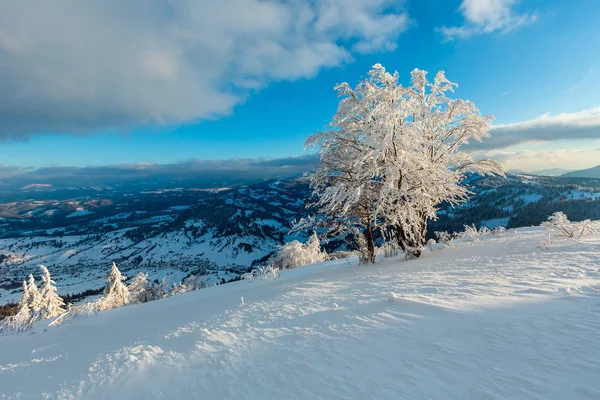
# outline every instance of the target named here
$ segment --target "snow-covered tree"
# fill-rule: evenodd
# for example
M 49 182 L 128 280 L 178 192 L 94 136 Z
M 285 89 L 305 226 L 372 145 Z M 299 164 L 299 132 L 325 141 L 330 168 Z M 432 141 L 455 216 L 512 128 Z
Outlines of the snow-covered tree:
M 469 190 L 462 184 L 466 173 L 503 174 L 501 166 L 494 161 L 474 159 L 472 154 L 461 150 L 471 140 L 479 141 L 489 136 L 492 118 L 481 114 L 472 102 L 459 99 L 455 100 L 447 96 L 457 85 L 447 80 L 443 72 L 439 72 L 431 83 L 427 80 L 425 71 L 416 69 L 411 73 L 412 79 L 411 86 L 405 87 L 399 83 L 399 73 L 390 74 L 377 63 L 369 73 L 369 77 L 361 82 L 353 89 L 346 82 L 335 87 L 341 99 L 329 130 L 312 136 L 307 140 L 307 146 L 317 149 L 321 156 L 321 166 L 311 176 L 311 186 L 318 199 L 314 204 L 325 218 L 334 215 L 339 219 L 368 221 L 369 225 L 362 224 L 366 231 L 371 225 L 393 227 L 399 244 L 406 253 L 418 257 L 424 247 L 427 220 L 436 218 L 437 206 L 443 202 L 454 204 L 467 200 Z M 356 212 L 358 206 L 366 214 L 358 216 Z
M 55 282 L 51 278 L 49 271 L 44 265 L 40 265 L 42 282 L 42 286 L 40 288 L 40 295 L 41 307 L 40 312 L 41 318 L 45 319 L 55 317 L 65 312 L 64 306 L 65 304 L 63 300 L 56 292 Z
M 144 303 L 153 300 L 150 291 L 150 285 L 148 279 L 148 274 L 140 272 L 136 274 L 128 286 L 129 294 L 129 300 L 131 304 Z
M 0 331 L 6 331 L 10 333 L 21 333 L 29 330 L 31 326 L 37 319 L 37 314 L 33 313 L 30 307 L 32 297 L 29 291 L 29 286 L 27 282 L 23 280 L 23 292 L 19 301 L 17 314 L 9 317 L 0 325 Z
M 27 288 L 28 303 L 32 314 L 37 318 L 38 317 L 43 306 L 42 301 L 37 285 L 36 285 L 34 276 L 31 273 L 28 277 Z
M 98 309 L 103 310 L 122 306 L 128 304 L 129 300 L 129 291 L 127 287 L 123 282 L 127 278 L 123 276 L 114 262 L 113 263 L 111 271 L 107 277 L 107 282 L 102 299 L 99 304 Z
M 325 255 L 321 250 L 320 243 L 317 235 L 315 231 L 304 245 L 296 240 L 285 244 L 279 247 L 277 253 L 273 256 L 272 260 L 273 267 L 280 269 L 285 269 L 294 268 L 298 266 L 311 264 L 325 260 Z

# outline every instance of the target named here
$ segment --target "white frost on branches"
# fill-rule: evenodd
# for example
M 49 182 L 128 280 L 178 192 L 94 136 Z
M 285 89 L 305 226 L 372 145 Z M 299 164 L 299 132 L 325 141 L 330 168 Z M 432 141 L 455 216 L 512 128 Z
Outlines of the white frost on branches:
M 40 313 L 42 319 L 52 318 L 60 315 L 65 312 L 64 306 L 65 304 L 62 298 L 56 293 L 57 289 L 55 286 L 55 281 L 52 280 L 48 269 L 43 265 L 39 265 L 42 272 L 41 278 L 42 280 L 42 285 L 40 289 L 40 296 L 41 306 Z
M 98 304 L 98 310 L 105 310 L 125 305 L 129 303 L 129 298 L 130 294 L 128 288 L 123 282 L 126 278 L 121 273 L 113 261 L 112 269 L 107 278 L 107 284 L 105 288 L 103 297 Z
M 425 71 L 414 69 L 411 74 L 411 85 L 406 87 L 400 83 L 398 73 L 390 74 L 379 63 L 369 71 L 369 76 L 353 88 L 345 82 L 335 87 L 341 99 L 329 130 L 312 136 L 306 142 L 307 147 L 317 149 L 321 156 L 321 165 L 309 178 L 317 200 L 312 204 L 328 221 L 330 227 L 345 228 L 349 225 L 360 226 L 368 243 L 369 250 L 373 252 L 373 228 L 382 226 L 394 228 L 399 245 L 409 254 L 419 256 L 425 243 L 426 224 L 428 219 L 435 219 L 438 205 L 444 201 L 453 205 L 467 200 L 470 191 L 462 183 L 467 172 L 503 175 L 502 167 L 495 161 L 474 159 L 473 155 L 462 150 L 471 140 L 480 141 L 489 136 L 492 118 L 481 114 L 472 102 L 460 99 L 452 99 L 447 96 L 457 85 L 447 80 L 443 72 L 439 72 L 432 81 L 427 80 Z
M 554 213 L 547 218 L 547 221 L 542 222 L 542 226 L 551 233 L 559 237 L 561 237 L 574 240 L 594 236 L 596 232 L 596 230 L 592 223 L 589 219 L 576 223 L 572 223 L 564 213 L 559 211 Z
M 307 242 L 303 244 L 296 240 L 293 241 L 280 246 L 277 252 L 271 260 L 274 267 L 280 269 L 287 269 L 294 268 L 298 266 L 311 264 L 324 261 L 327 255 L 321 250 L 319 239 L 315 231 L 313 233 Z

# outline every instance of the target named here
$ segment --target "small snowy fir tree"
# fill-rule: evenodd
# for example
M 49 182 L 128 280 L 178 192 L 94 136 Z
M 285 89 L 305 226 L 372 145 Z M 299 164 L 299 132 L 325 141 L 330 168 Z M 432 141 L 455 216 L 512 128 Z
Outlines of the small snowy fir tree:
M 135 275 L 128 287 L 129 293 L 130 304 L 134 304 L 143 303 L 153 300 L 152 295 L 150 291 L 150 285 L 148 281 L 148 276 L 146 273 L 140 272 Z
M 113 261 L 112 269 L 107 278 L 107 284 L 105 288 L 103 298 L 101 299 L 98 309 L 103 310 L 119 307 L 129 303 L 129 291 L 127 287 L 123 282 L 126 278 L 121 273 Z
M 56 292 L 55 282 L 51 278 L 49 271 L 43 264 L 40 268 L 42 272 L 42 285 L 40 289 L 41 307 L 40 314 L 42 319 L 53 318 L 65 312 L 64 306 L 65 304 L 63 300 Z
M 30 307 L 31 297 L 28 285 L 26 281 L 23 281 L 23 292 L 19 302 L 17 314 L 7 318 L 2 325 L 0 331 L 5 331 L 9 333 L 23 333 L 30 329 L 32 324 L 36 321 L 36 315 L 33 314 Z
M 313 233 L 304 246 L 305 248 L 306 255 L 309 261 L 308 263 L 311 264 L 318 262 L 324 261 L 325 257 L 325 253 L 321 249 L 320 241 L 316 232 L 317 231 L 313 231 Z
M 29 307 L 33 316 L 37 319 L 40 315 L 41 310 L 43 305 L 42 300 L 33 275 L 31 273 L 28 277 L 27 287 Z

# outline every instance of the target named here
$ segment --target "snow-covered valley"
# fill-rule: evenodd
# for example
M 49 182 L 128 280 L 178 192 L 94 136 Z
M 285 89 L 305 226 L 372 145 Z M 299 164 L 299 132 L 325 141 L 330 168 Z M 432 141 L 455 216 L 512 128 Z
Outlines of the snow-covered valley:
M 334 261 L 283 271 L 279 280 L 229 283 L 144 304 L 115 309 L 53 327 L 36 324 L 31 334 L 0 337 L 0 386 L 3 398 L 126 399 L 180 398 L 291 399 L 395 399 L 402 398 L 457 399 L 598 399 L 600 390 L 600 238 L 571 241 L 556 241 L 546 251 L 536 247 L 548 234 L 541 228 L 522 228 L 500 236 L 484 235 L 479 240 L 425 252 L 419 260 L 387 259 L 373 266 L 360 266 L 351 260 Z
M 16 301 L 20 295 L 21 282 L 30 273 L 37 274 L 40 263 L 48 266 L 58 284 L 59 292 L 63 296 L 102 288 L 111 262 L 116 262 L 128 278 L 140 271 L 148 273 L 151 280 L 160 280 L 167 275 L 172 282 L 178 282 L 191 273 L 208 277 L 210 282 L 226 282 L 237 278 L 253 266 L 262 265 L 278 246 L 295 238 L 305 239 L 304 233 L 289 235 L 291 223 L 307 215 L 305 200 L 311 195 L 306 182 L 300 179 L 272 180 L 229 189 L 197 190 L 175 189 L 125 193 L 98 192 L 95 198 L 84 197 L 62 201 L 42 199 L 0 204 L 0 305 Z M 600 218 L 600 180 L 570 179 L 510 175 L 509 179 L 472 177 L 467 182 L 474 193 L 469 202 L 453 208 L 442 204 L 438 220 L 430 222 L 429 233 L 432 238 L 435 231 L 462 231 L 465 224 L 474 224 L 492 229 L 497 226 L 515 227 L 537 225 L 554 211 L 563 210 L 575 221 L 588 218 Z M 327 243 L 327 251 L 347 250 L 342 242 Z

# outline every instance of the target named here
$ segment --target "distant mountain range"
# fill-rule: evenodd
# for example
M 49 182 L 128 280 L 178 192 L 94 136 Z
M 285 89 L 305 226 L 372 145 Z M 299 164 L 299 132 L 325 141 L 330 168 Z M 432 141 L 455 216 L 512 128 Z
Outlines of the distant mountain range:
M 546 169 L 537 171 L 529 172 L 525 172 L 520 170 L 514 169 L 509 170 L 508 173 L 522 175 L 548 176 L 561 176 L 567 173 L 574 172 L 573 170 L 569 170 L 561 168 L 552 168 L 550 169 Z
M 576 171 L 566 173 L 562 175 L 561 176 L 569 178 L 600 178 L 600 165 L 597 166 L 592 168 Z
M 196 184 L 200 181 L 177 181 L 166 188 L 154 188 L 153 181 L 139 180 L 123 181 L 117 186 L 100 185 L 73 189 L 58 185 L 56 181 L 24 185 L 7 200 L 0 197 L 0 304 L 18 300 L 20 282 L 30 273 L 37 273 L 40 264 L 47 265 L 61 288 L 61 294 L 76 294 L 101 289 L 105 283 L 104 275 L 114 260 L 128 278 L 140 271 L 147 272 L 152 280 L 160 280 L 165 276 L 176 283 L 190 274 L 205 276 L 212 283 L 232 281 L 254 266 L 264 265 L 277 246 L 295 239 L 306 240 L 306 233 L 290 233 L 291 222 L 312 213 L 304 207 L 310 191 L 305 178 L 289 178 L 216 188 L 172 188 L 176 184 Z M 462 232 L 466 223 L 491 228 L 503 226 L 508 228 L 537 225 L 555 211 L 564 211 L 571 220 L 600 219 L 600 179 L 569 178 L 525 175 L 503 177 L 482 177 L 475 175 L 465 180 L 473 194 L 469 202 L 454 207 L 441 203 L 438 219 L 429 223 L 428 238 L 434 238 L 436 231 Z M 350 250 L 346 245 L 352 238 L 340 238 L 323 244 L 328 252 Z
M 510 174 L 519 175 L 542 176 L 554 177 L 577 178 L 593 178 L 600 179 L 600 165 L 588 169 L 580 170 L 569 170 L 561 168 L 553 168 L 530 172 L 526 172 L 517 169 L 513 169 L 506 171 Z

